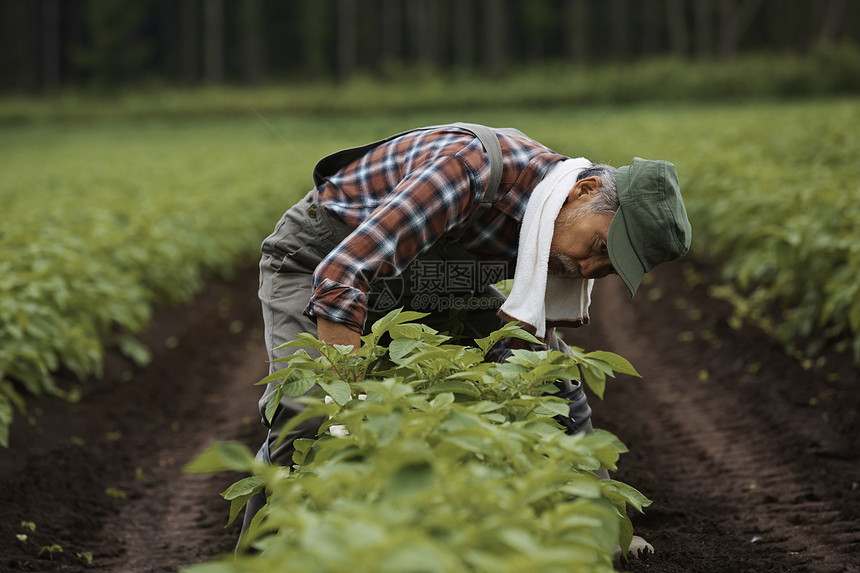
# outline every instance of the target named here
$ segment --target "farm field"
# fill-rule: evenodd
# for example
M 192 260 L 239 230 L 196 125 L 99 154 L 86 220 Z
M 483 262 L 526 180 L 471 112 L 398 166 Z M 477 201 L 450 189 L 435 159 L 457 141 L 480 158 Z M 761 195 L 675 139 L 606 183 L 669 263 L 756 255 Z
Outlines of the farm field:
M 589 350 L 609 350 L 628 358 L 645 378 L 610 381 L 605 402 L 594 404 L 596 425 L 613 431 L 632 451 L 621 458 L 618 477 L 655 501 L 633 524 L 655 546 L 657 554 L 630 564 L 635 571 L 844 571 L 860 565 L 856 368 L 851 363 L 857 348 L 857 230 L 857 101 L 808 103 L 616 108 L 416 115 L 338 119 L 282 117 L 180 122 L 134 122 L 11 126 L 2 133 L 4 229 L 0 244 L 7 277 L 15 278 L 14 255 L 26 248 L 25 264 L 57 251 L 56 265 L 30 266 L 29 284 L 50 278 L 59 281 L 33 294 L 36 300 L 73 286 L 83 277 L 110 277 L 100 298 L 84 304 L 129 312 L 128 331 L 142 330 L 143 348 L 101 325 L 102 342 L 119 342 L 138 363 L 111 350 L 103 360 L 68 362 L 52 380 L 35 377 L 48 392 L 54 380 L 80 397 L 77 403 L 27 397 L 28 413 L 14 418 L 8 449 L 0 452 L 1 503 L 9 511 L 0 526 L 2 566 L 11 570 L 88 570 L 169 571 L 231 548 L 236 528 L 222 529 L 228 506 L 217 495 L 238 476 L 190 476 L 179 470 L 212 440 L 236 439 L 254 448 L 262 437 L 255 406 L 264 366 L 253 265 L 257 245 L 287 206 L 307 188 L 312 161 L 326 152 L 417 125 L 463 120 L 516 126 L 559 151 L 621 165 L 634 155 L 671 158 L 678 166 L 695 231 L 693 259 L 663 272 L 631 304 L 611 278 L 597 288 L 592 326 L 570 333 L 570 340 Z M 803 292 L 830 295 L 797 299 L 796 289 L 745 291 L 745 285 L 789 285 L 808 278 Z M 798 330 L 803 339 L 792 357 L 745 318 L 788 342 Z M 797 352 L 810 344 L 830 351 L 824 359 L 808 359 Z M 793 233 L 731 233 L 737 228 L 789 228 Z M 725 284 L 721 301 L 708 297 L 709 284 Z M 98 356 L 97 335 L 85 350 L 71 356 Z M 817 262 L 811 278 L 795 270 L 812 259 Z M 74 371 L 104 371 L 104 375 L 77 380 Z M 133 301 L 118 284 L 132 275 L 126 291 L 141 291 Z M 761 224 L 762 213 L 778 213 L 780 219 Z M 806 179 L 799 187 L 789 165 Z M 773 311 L 804 303 L 786 315 Z M 722 276 L 714 261 L 728 262 Z M 805 204 L 804 190 L 819 199 Z M 820 336 L 822 314 L 829 333 Z M 820 135 L 809 142 L 811 124 Z
M 685 291 L 677 272 L 661 273 L 632 304 L 619 284 L 606 284 L 596 298 L 595 317 L 622 316 L 619 329 L 604 317 L 568 340 L 625 353 L 644 376 L 642 380 L 626 377 L 609 382 L 605 402 L 593 401 L 596 424 L 616 433 L 632 450 L 620 459 L 617 478 L 633 485 L 654 501 L 642 516 L 633 516 L 635 530 L 655 546 L 655 555 L 629 563 L 632 571 L 699 572 L 749 571 L 849 571 L 859 566 L 857 548 L 860 543 L 860 492 L 857 485 L 858 437 L 856 393 L 834 389 L 823 376 L 809 374 L 760 333 L 748 332 L 741 339 L 725 322 L 730 314 L 727 304 L 716 307 L 705 321 L 690 322 L 689 309 L 713 307 L 701 289 Z M 104 379 L 86 384 L 86 398 L 74 406 L 53 399 L 38 403 L 36 427 L 21 420 L 13 427 L 11 448 L 3 453 L 0 498 L 7 516 L 0 527 L 0 566 L 9 571 L 170 571 L 231 549 L 238 533 L 236 524 L 224 530 L 229 504 L 217 495 L 240 476 L 229 474 L 206 476 L 185 474 L 180 469 L 212 440 L 236 440 L 255 448 L 260 437 L 255 404 L 258 392 L 251 383 L 265 374 L 253 269 L 245 269 L 230 282 L 215 281 L 192 305 L 161 311 L 143 339 L 157 348 L 152 366 L 135 371 L 133 381 L 123 383 L 119 374 L 132 366 L 115 355 L 108 362 Z M 677 343 L 684 330 L 714 327 L 716 335 L 706 347 Z M 29 545 L 14 541 L 22 520 L 37 524 Z M 52 560 L 36 558 L 37 546 L 55 544 L 65 549 Z M 169 336 L 178 336 L 179 345 L 171 350 L 158 343 Z M 745 369 L 753 361 L 768 365 L 756 376 Z M 91 553 L 93 566 L 83 565 L 74 553 Z M 128 497 L 117 500 L 104 492 L 112 486 Z M 235 319 L 245 322 L 245 332 L 229 332 Z M 811 397 L 826 396 L 813 407 Z

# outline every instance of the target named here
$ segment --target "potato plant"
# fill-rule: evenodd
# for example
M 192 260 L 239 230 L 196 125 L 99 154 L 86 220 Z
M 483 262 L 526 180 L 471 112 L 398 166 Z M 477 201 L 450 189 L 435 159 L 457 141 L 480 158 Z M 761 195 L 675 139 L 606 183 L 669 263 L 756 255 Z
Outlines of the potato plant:
M 116 347 L 142 365 L 151 354 L 134 336 L 148 325 L 153 307 L 187 300 L 213 276 L 230 274 L 241 260 L 245 265 L 256 258 L 260 242 L 278 217 L 276 203 L 289 203 L 302 192 L 297 164 L 283 167 L 283 145 L 258 137 L 263 126 L 256 120 L 243 130 L 226 122 L 188 127 L 124 124 L 10 129 L 0 135 L 0 153 L 4 161 L 4 177 L 0 179 L 0 438 L 0 446 L 8 445 L 8 428 L 15 410 L 24 410 L 24 395 L 67 395 L 55 382 L 53 374 L 62 368 L 81 377 L 100 374 L 105 347 Z M 244 154 L 236 154 L 236 145 L 243 148 Z M 284 180 L 296 181 L 290 188 Z
M 635 489 L 618 481 L 599 479 L 592 470 L 614 468 L 625 447 L 614 435 L 598 429 L 594 434 L 567 435 L 554 418 L 567 412 L 566 402 L 553 396 L 556 379 L 581 379 L 601 390 L 606 377 L 617 372 L 636 373 L 627 361 L 615 354 L 576 352 L 576 357 L 553 351 L 518 351 L 504 364 L 482 362 L 487 351 L 502 337 L 514 336 L 535 340 L 522 330 L 509 325 L 471 347 L 449 344 L 447 337 L 413 321 L 421 314 L 394 311 L 374 325 L 360 350 L 327 346 L 307 334 L 287 345 L 316 349 L 322 356 L 313 359 L 302 349 L 285 359 L 286 367 L 260 382 L 279 382 L 280 395 L 300 396 L 316 385 L 321 389 L 316 395 L 299 398 L 308 408 L 289 425 L 311 418 L 325 419 L 316 440 L 298 440 L 292 467 L 276 467 L 260 461 L 245 447 L 231 442 L 214 445 L 186 468 L 195 472 L 233 470 L 253 473 L 221 494 L 231 502 L 229 521 L 234 520 L 249 497 L 265 489 L 269 501 L 252 522 L 237 556 L 189 568 L 192 572 L 284 571 L 319 572 L 374 571 L 456 572 L 539 571 L 612 571 L 613 552 L 617 543 L 626 549 L 633 533 L 626 505 L 641 509 L 651 503 Z M 333 426 L 343 426 L 349 433 L 335 436 L 328 431 Z M 386 332 L 391 337 L 387 347 L 380 342 Z

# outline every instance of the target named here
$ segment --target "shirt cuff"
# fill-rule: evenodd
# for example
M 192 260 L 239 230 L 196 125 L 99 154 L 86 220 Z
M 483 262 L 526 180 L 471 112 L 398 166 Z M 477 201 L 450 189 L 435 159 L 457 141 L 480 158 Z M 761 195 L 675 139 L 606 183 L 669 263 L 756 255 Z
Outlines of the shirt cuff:
M 303 314 L 315 323 L 319 317 L 333 322 L 340 323 L 357 332 L 362 334 L 367 315 L 367 294 L 357 288 L 339 283 L 329 279 L 324 279 L 315 290 Z

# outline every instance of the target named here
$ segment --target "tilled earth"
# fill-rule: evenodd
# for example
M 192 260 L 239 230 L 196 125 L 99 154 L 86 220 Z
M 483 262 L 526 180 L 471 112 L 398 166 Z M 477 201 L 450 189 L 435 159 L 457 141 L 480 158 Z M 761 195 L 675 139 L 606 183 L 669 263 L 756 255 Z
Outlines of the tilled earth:
M 631 302 L 615 277 L 600 282 L 595 290 L 592 325 L 567 333 L 568 342 L 590 349 L 612 350 L 628 358 L 645 378 L 620 377 L 609 382 L 605 402 L 592 397 L 596 425 L 616 433 L 630 448 L 613 476 L 636 487 L 654 501 L 644 514 L 633 516 L 636 531 L 655 547 L 655 554 L 632 559 L 625 567 L 634 571 L 707 572 L 860 571 L 860 459 L 858 371 L 843 359 L 832 359 L 820 370 L 808 370 L 755 330 L 729 328 L 727 306 L 707 297 L 705 286 L 688 287 L 681 264 L 666 266 Z M 65 385 L 79 384 L 83 398 L 75 405 L 52 399 L 28 400 L 29 412 L 14 423 L 11 448 L 0 452 L 0 571 L 171 571 L 232 549 L 238 526 L 224 527 L 229 505 L 217 495 L 238 477 L 234 475 L 200 476 L 183 473 L 181 468 L 213 440 L 237 440 L 255 448 L 264 435 L 255 409 L 260 388 L 252 385 L 266 373 L 256 289 L 256 271 L 249 267 L 230 281 L 214 281 L 192 304 L 160 310 L 144 339 L 155 354 L 149 367 L 137 368 L 117 356 L 108 356 L 104 377 L 78 382 L 71 376 L 60 377 Z

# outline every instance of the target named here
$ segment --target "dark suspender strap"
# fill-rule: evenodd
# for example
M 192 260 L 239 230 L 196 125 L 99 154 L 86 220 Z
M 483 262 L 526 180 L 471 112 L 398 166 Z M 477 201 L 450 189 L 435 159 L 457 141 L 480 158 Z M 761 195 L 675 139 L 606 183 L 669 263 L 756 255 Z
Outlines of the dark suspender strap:
M 480 204 L 473 214 L 465 221 L 459 225 L 459 231 L 448 238 L 457 241 L 462 235 L 467 227 L 473 222 L 492 205 L 500 184 L 503 170 L 503 159 L 500 145 L 496 131 L 483 125 L 467 123 L 455 123 L 454 125 L 470 131 L 478 137 L 488 154 L 490 163 L 490 181 Z M 525 135 L 513 128 L 502 128 L 497 130 L 517 135 Z
M 459 122 L 452 125 L 471 131 L 480 140 L 486 151 L 489 157 L 490 167 L 490 176 L 489 183 L 481 202 L 481 206 L 475 214 L 476 215 L 484 209 L 492 204 L 501 181 L 502 173 L 502 154 L 500 144 L 496 133 L 491 129 L 483 125 Z

